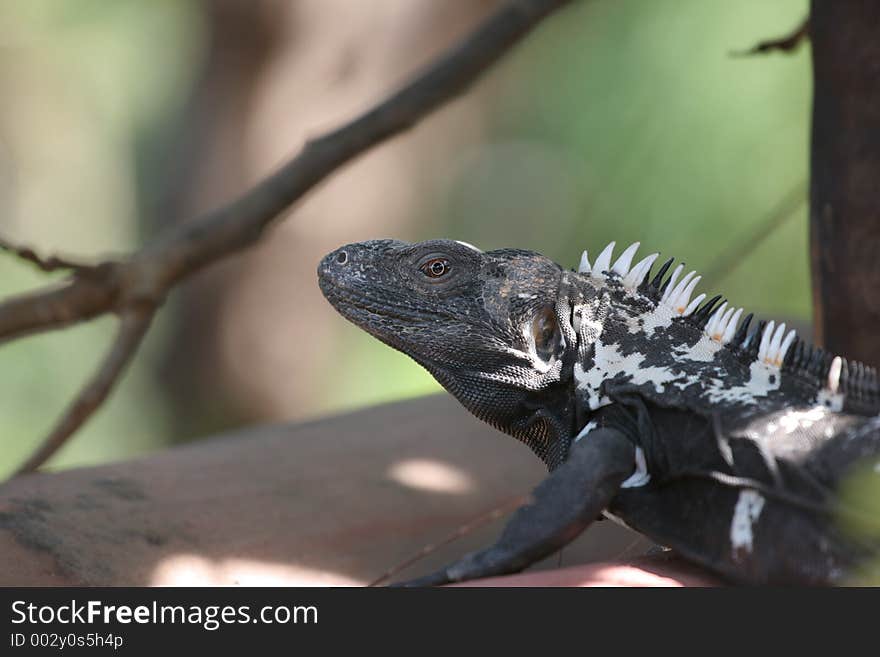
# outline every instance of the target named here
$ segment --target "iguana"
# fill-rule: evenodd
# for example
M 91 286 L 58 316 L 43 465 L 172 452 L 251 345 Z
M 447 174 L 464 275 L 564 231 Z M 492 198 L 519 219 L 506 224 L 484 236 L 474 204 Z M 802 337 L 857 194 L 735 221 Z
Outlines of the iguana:
M 841 500 L 837 486 L 857 465 L 880 473 L 880 387 L 876 370 L 810 346 L 782 324 L 753 320 L 717 297 L 693 296 L 700 277 L 669 259 L 652 275 L 656 252 L 633 264 L 638 242 L 613 258 L 613 241 L 591 263 L 586 251 L 574 272 L 537 253 L 513 248 L 484 252 L 462 241 L 437 240 L 411 244 L 389 239 L 348 244 L 324 257 L 317 270 L 323 295 L 345 318 L 422 365 L 474 415 L 527 444 L 551 472 L 534 491 L 530 502 L 515 512 L 495 544 L 407 584 L 432 585 L 515 572 L 563 547 L 604 513 L 733 582 L 835 584 L 878 553 L 876 537 L 858 537 L 846 531 L 846 516 L 868 513 Z

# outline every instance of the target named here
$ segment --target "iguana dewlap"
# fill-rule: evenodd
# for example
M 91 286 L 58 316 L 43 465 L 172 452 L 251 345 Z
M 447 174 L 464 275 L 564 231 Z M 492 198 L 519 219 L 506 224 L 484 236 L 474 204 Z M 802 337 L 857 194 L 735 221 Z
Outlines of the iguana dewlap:
M 876 539 L 847 532 L 848 519 L 865 520 L 866 511 L 836 495 L 841 481 L 858 467 L 880 474 L 880 386 L 875 370 L 811 347 L 774 321 L 755 324 L 739 310 L 694 292 L 700 276 L 668 261 L 652 276 L 657 253 L 635 262 L 636 243 L 613 259 L 613 242 L 590 263 L 585 251 L 577 271 L 567 271 L 538 253 L 509 249 L 484 252 L 466 243 L 440 239 L 411 245 L 387 239 L 347 245 L 324 257 L 318 269 L 320 287 L 331 304 L 350 321 L 420 363 L 474 415 L 527 444 L 546 464 L 552 473 L 535 491 L 532 502 L 515 513 L 496 544 L 413 583 L 432 584 L 513 572 L 557 550 L 605 512 L 662 544 L 736 581 L 759 583 L 838 583 L 878 553 Z

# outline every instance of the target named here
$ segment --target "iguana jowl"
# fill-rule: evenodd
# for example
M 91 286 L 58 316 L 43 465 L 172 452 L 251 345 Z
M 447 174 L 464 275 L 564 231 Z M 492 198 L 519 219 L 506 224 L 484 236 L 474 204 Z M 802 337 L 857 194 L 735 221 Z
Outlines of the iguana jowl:
M 633 264 L 637 243 L 613 260 L 613 242 L 590 263 L 585 251 L 577 271 L 567 271 L 538 253 L 509 249 L 485 252 L 462 242 L 439 240 L 410 244 L 389 239 L 347 245 L 324 257 L 317 272 L 323 294 L 344 317 L 421 364 L 474 415 L 527 444 L 548 466 L 551 475 L 535 489 L 532 503 L 517 510 L 496 543 L 411 584 L 437 584 L 513 572 L 557 550 L 605 512 L 683 556 L 735 581 L 755 583 L 836 583 L 878 551 L 876 546 L 840 530 L 840 515 L 861 511 L 840 505 L 836 487 L 855 465 L 866 463 L 880 473 L 880 386 L 875 370 L 813 348 L 774 322 L 756 324 L 717 297 L 693 296 L 699 277 L 668 261 L 652 276 L 655 253 Z

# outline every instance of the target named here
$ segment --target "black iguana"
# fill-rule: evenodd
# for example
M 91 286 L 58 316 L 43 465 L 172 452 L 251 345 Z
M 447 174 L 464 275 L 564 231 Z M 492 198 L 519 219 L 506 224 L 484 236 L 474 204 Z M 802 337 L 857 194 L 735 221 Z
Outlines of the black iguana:
M 604 512 L 660 543 L 734 581 L 752 583 L 838 583 L 878 549 L 876 543 L 855 538 L 841 529 L 840 515 L 862 513 L 840 503 L 837 486 L 858 462 L 880 473 L 880 387 L 876 371 L 809 345 L 772 321 L 756 324 L 717 297 L 693 296 L 700 277 L 669 260 L 652 276 L 655 253 L 633 264 L 637 243 L 613 260 L 613 242 L 590 263 L 585 251 L 577 271 L 568 271 L 538 253 L 509 249 L 484 252 L 463 242 L 439 240 L 410 244 L 388 239 L 346 245 L 323 258 L 317 273 L 325 297 L 348 320 L 420 363 L 475 416 L 526 443 L 547 465 L 551 475 L 533 491 L 532 502 L 516 511 L 497 542 L 411 584 L 433 585 L 518 571 L 569 542 Z

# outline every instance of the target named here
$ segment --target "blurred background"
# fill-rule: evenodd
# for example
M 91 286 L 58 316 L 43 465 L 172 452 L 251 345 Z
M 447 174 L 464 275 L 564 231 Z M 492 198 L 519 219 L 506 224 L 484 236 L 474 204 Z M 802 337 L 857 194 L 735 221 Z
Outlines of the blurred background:
M 316 190 L 255 249 L 204 273 L 170 296 L 138 357 L 109 402 L 51 463 L 58 467 L 114 460 L 246 424 L 301 420 L 440 389 L 418 366 L 346 323 L 322 300 L 314 272 L 321 255 L 345 242 L 386 236 L 412 240 L 450 236 L 488 249 L 509 246 L 538 250 L 567 266 L 575 266 L 583 248 L 595 254 L 609 241 L 641 241 L 644 255 L 657 249 L 711 275 L 702 288 L 767 317 L 807 321 L 810 307 L 805 193 L 810 102 L 809 47 L 789 56 L 735 58 L 729 53 L 789 32 L 807 14 L 807 0 L 598 0 L 576 4 L 550 20 L 467 94 L 405 136 L 371 151 Z M 298 150 L 305 140 L 364 110 L 466 32 L 495 6 L 495 0 L 64 0 L 0 2 L 0 233 L 41 253 L 93 257 L 133 250 L 167 226 L 229 201 Z M 0 350 L 0 474 L 7 474 L 38 443 L 100 359 L 112 336 L 113 320 L 102 321 L 5 345 Z M 6 255 L 0 259 L 0 297 L 45 283 L 47 277 Z M 720 258 L 761 226 L 788 197 L 787 221 L 730 268 Z

